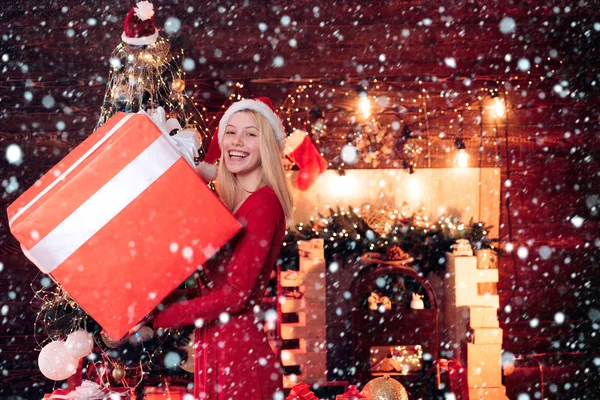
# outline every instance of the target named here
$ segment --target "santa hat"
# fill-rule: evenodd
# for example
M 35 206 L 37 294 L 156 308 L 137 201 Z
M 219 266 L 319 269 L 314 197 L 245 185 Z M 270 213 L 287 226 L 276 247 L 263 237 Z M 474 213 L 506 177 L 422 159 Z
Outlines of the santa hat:
M 284 153 L 288 157 L 298 166 L 299 170 L 294 183 L 297 188 L 304 191 L 311 187 L 318 177 L 327 170 L 328 164 L 318 151 L 311 140 L 307 132 L 299 130 L 296 130 L 288 137 Z
M 158 31 L 154 24 L 154 9 L 153 4 L 148 1 L 141 1 L 131 8 L 125 19 L 124 26 L 124 30 L 122 34 L 122 41 L 128 44 L 137 46 L 150 45 L 155 43 L 158 37 Z
M 225 112 L 220 121 L 218 129 L 213 136 L 204 161 L 197 165 L 196 170 L 201 177 L 206 181 L 211 181 L 215 179 L 217 174 L 214 164 L 221 156 L 221 149 L 226 128 L 229 121 L 234 114 L 240 111 L 250 110 L 259 113 L 264 116 L 272 128 L 281 150 L 283 150 L 285 145 L 285 131 L 282 123 L 280 119 L 276 114 L 276 110 L 269 98 L 265 97 L 259 97 L 255 99 L 243 99 L 232 104 Z

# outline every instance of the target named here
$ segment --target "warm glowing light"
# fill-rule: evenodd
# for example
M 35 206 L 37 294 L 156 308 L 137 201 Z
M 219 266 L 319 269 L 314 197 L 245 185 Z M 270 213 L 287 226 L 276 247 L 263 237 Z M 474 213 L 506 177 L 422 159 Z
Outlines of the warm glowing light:
M 357 196 L 360 192 L 357 180 L 353 177 L 346 175 L 341 176 L 336 174 L 331 174 L 329 177 L 329 181 L 327 185 L 331 193 L 335 196 L 340 196 L 347 199 L 350 199 Z
M 470 156 L 469 155 L 466 151 L 465 149 L 461 149 L 456 152 L 455 157 L 455 165 L 459 168 L 467 168 L 469 164 L 469 160 Z
M 500 118 L 504 116 L 506 111 L 504 103 L 500 97 L 496 97 L 492 100 L 494 100 L 494 104 L 493 106 L 496 117 Z
M 409 187 L 408 196 L 409 194 L 411 200 L 416 201 L 420 200 L 422 192 L 421 182 L 415 177 L 411 175 L 408 180 L 408 189 Z
M 371 115 L 371 105 L 370 101 L 368 97 L 365 93 L 361 93 L 361 98 L 360 96 L 358 107 L 364 118 L 369 118 Z

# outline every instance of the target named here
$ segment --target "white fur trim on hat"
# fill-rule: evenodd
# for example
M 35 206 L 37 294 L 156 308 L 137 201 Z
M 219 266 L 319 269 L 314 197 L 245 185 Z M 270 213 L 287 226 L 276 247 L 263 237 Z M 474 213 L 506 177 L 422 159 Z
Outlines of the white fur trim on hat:
M 155 31 L 153 35 L 137 38 L 133 38 L 129 37 L 123 32 L 121 37 L 122 41 L 131 45 L 139 46 L 146 45 L 154 44 L 158 38 L 159 34 L 158 29 L 155 29 Z
M 248 99 L 244 99 L 232 104 L 226 111 L 221 119 L 219 124 L 218 137 L 220 147 L 223 148 L 223 140 L 228 122 L 233 115 L 237 112 L 245 110 L 251 110 L 262 114 L 267 120 L 271 126 L 282 151 L 285 145 L 285 131 L 280 119 L 268 105 L 259 100 Z

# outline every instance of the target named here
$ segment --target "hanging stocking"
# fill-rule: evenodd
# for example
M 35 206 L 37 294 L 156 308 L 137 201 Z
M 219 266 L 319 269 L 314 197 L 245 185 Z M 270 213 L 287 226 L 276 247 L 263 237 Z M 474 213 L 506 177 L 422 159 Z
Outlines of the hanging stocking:
M 316 180 L 323 172 L 327 170 L 328 163 L 319 153 L 306 132 L 298 130 L 295 130 L 288 138 L 286 143 L 285 154 L 299 167 L 299 171 L 294 183 L 299 189 L 304 191 L 311 187 Z

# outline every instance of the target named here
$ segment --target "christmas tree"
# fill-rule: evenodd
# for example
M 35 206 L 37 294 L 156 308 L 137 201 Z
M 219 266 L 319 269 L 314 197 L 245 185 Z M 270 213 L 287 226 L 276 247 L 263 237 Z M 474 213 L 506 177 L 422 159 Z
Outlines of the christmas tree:
M 150 324 L 143 321 L 122 338 L 112 338 L 104 333 L 101 326 L 95 321 L 58 285 L 50 284 L 37 291 L 32 304 L 39 310 L 35 328 L 36 338 L 41 349 L 39 360 L 40 370 L 47 378 L 58 381 L 69 379 L 68 386 L 79 385 L 83 379 L 88 391 L 92 386 L 99 394 L 108 395 L 111 391 L 132 393 L 140 400 L 147 386 L 167 385 L 173 379 L 182 385 L 193 380 L 188 374 L 193 372 L 192 327 L 176 329 L 153 329 Z M 110 74 L 97 128 L 101 126 L 117 112 L 136 113 L 144 110 L 164 131 L 177 138 L 190 136 L 199 142 L 203 139 L 204 123 L 202 117 L 186 93 L 182 65 L 183 51 L 173 51 L 170 40 L 160 36 L 154 24 L 154 8 L 149 1 L 141 1 L 131 8 L 125 19 L 121 43 L 116 48 L 110 57 Z M 182 287 L 197 286 L 193 275 Z M 191 156 L 197 160 L 199 153 Z

